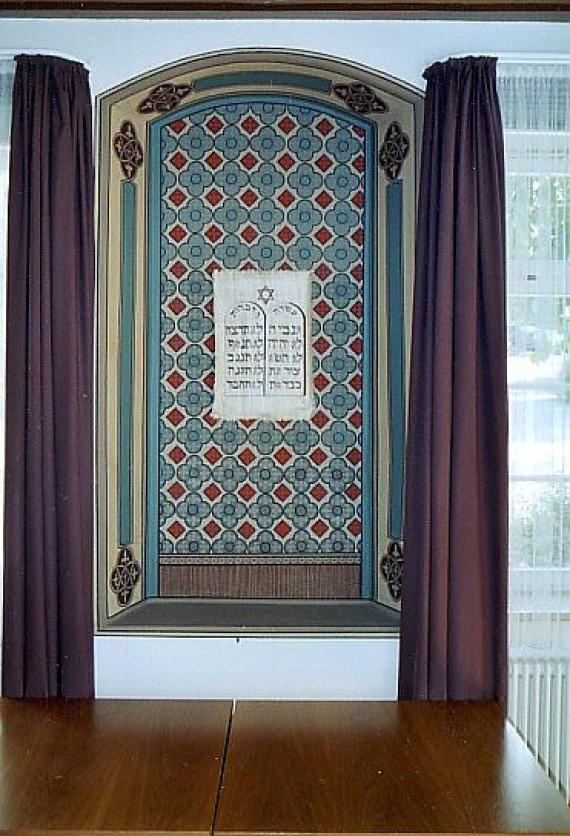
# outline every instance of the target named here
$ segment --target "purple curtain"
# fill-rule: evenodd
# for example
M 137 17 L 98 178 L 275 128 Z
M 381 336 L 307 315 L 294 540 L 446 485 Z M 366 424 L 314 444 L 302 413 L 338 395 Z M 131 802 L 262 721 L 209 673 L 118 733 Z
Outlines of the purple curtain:
M 90 94 L 87 71 L 80 64 L 46 56 L 19 56 L 14 80 L 8 222 L 6 413 L 5 542 L 3 672 L 3 695 L 14 697 L 87 697 L 93 693 L 92 560 L 93 553 L 92 380 L 94 264 L 92 135 Z
M 496 60 L 489 58 L 464 58 L 435 64 L 424 73 L 427 80 L 418 217 L 406 481 L 405 570 L 402 594 L 402 624 L 400 666 L 400 699 L 496 699 L 504 705 L 507 657 L 507 408 L 506 373 L 504 168 L 502 127 L 496 87 Z

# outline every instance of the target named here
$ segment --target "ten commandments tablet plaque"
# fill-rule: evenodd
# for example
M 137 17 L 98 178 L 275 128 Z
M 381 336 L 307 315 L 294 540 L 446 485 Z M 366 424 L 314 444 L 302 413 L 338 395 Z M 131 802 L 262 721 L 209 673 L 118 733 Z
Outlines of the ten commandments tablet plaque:
M 223 419 L 251 418 L 288 419 L 307 419 L 313 410 L 311 358 L 311 281 L 309 272 L 277 271 L 221 271 L 214 274 L 214 309 L 216 346 L 214 414 Z

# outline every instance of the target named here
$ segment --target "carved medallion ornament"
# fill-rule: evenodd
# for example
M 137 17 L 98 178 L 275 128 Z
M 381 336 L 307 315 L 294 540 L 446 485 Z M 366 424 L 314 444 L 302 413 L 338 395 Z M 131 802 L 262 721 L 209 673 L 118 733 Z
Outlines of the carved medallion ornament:
M 149 113 L 153 112 L 160 113 L 168 112 L 177 107 L 181 100 L 188 96 L 192 91 L 193 87 L 192 84 L 182 84 L 164 83 L 153 88 L 146 98 L 139 103 L 138 110 L 141 113 Z
M 390 594 L 394 601 L 399 602 L 401 598 L 401 592 L 403 568 L 403 561 L 404 557 L 403 552 L 403 540 L 393 540 L 389 542 L 386 554 L 382 558 L 380 564 L 381 572 L 387 584 Z
M 401 127 L 398 122 L 392 122 L 387 129 L 380 151 L 379 159 L 380 165 L 385 172 L 386 176 L 389 181 L 393 181 L 397 179 L 399 175 L 404 161 L 409 151 L 410 145 L 409 137 L 403 132 Z
M 334 94 L 344 101 L 349 109 L 358 114 L 379 113 L 385 113 L 389 109 L 385 102 L 367 85 L 360 83 L 353 83 L 349 84 L 338 84 L 333 86 L 333 90 Z
M 143 154 L 142 147 L 137 138 L 134 126 L 130 121 L 125 121 L 121 124 L 120 131 L 114 136 L 113 143 L 113 147 L 121 165 L 122 170 L 125 176 L 128 180 L 132 180 L 136 175 L 143 162 Z
M 121 606 L 125 606 L 129 604 L 136 586 L 141 574 L 140 565 L 129 548 L 125 547 L 121 547 L 118 553 L 116 564 L 111 574 L 110 583 L 112 591 L 116 594 L 118 602 Z

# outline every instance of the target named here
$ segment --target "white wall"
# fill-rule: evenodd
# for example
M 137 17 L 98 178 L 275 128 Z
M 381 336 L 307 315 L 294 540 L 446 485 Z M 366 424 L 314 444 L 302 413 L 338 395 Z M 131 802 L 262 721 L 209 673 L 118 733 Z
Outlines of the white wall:
M 423 88 L 422 71 L 428 64 L 451 55 L 521 53 L 547 55 L 570 52 L 570 23 L 389 20 L 358 21 L 264 20 L 182 20 L 172 21 L 64 19 L 0 19 L 0 52 L 52 52 L 84 62 L 90 69 L 93 93 L 99 93 L 149 69 L 198 54 L 223 49 L 265 47 L 317 51 L 373 67 Z M 97 696 L 132 697 L 394 699 L 396 694 L 398 640 L 381 638 L 242 639 L 216 638 L 97 636 L 95 641 Z

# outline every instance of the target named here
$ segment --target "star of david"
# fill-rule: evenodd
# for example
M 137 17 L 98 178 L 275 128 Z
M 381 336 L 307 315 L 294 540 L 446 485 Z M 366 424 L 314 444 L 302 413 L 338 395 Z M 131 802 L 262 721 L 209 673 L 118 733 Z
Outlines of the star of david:
M 258 297 L 259 301 L 261 301 L 265 304 L 274 299 L 274 288 L 269 288 L 266 284 L 263 288 L 258 289 Z

